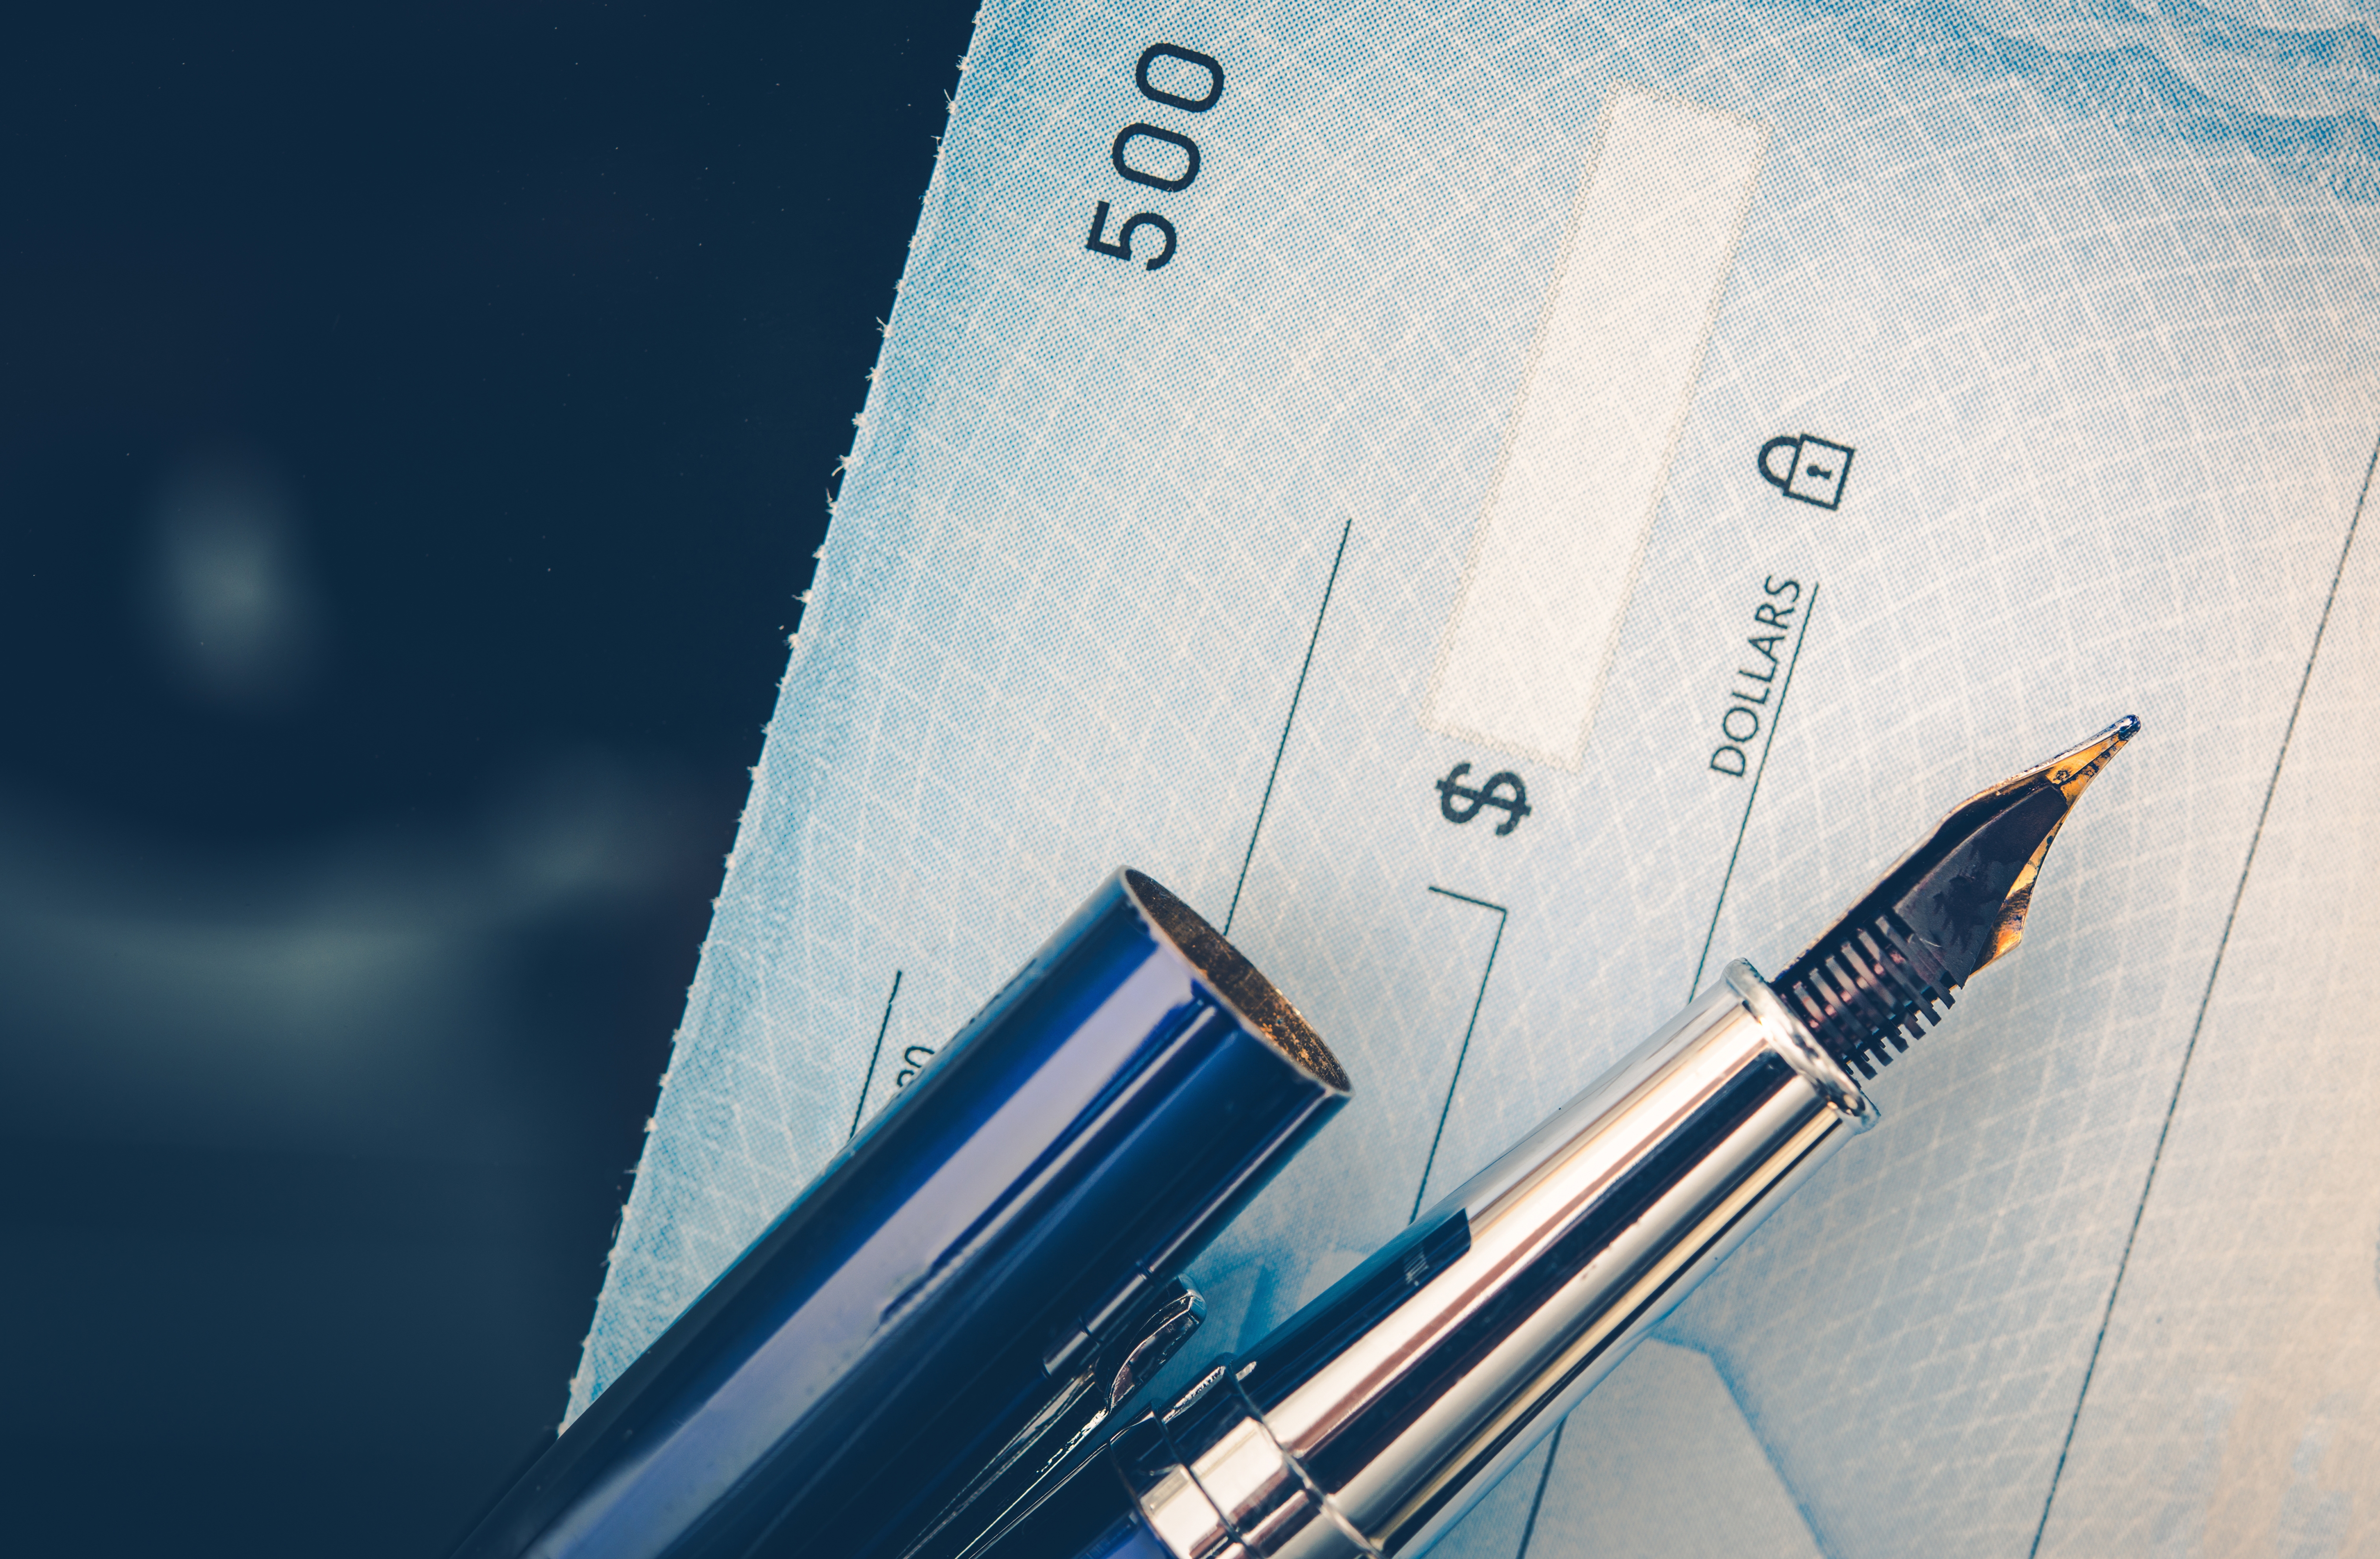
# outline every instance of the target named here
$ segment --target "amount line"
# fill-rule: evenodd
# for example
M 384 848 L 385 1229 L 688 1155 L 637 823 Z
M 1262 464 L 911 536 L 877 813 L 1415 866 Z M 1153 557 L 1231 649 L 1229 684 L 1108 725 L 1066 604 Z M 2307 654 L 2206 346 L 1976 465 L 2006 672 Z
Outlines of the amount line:
M 1409 1222 L 1418 1215 L 1451 1110 L 1456 1088 L 1473 1038 L 1502 935 L 1510 918 L 1507 907 L 1432 885 L 1427 891 L 1497 912 L 1499 920 L 1445 1097 L 1424 1166 Z
M 1344 522 L 1290 704 L 1221 932 L 1228 937 L 1242 896 L 1298 708 L 1315 655 L 1352 527 L 1352 516 Z
M 2211 1002 L 2311 681 L 2380 458 L 2380 442 L 2376 442 L 2366 470 L 2276 758 L 2152 1155 L 2056 1464 L 2027 1559 L 2034 1559 L 2039 1553 L 2125 1276 Z
M 1818 584 L 1814 581 L 1778 695 L 1777 706 L 1769 724 L 1767 740 L 1763 745 L 1738 829 L 1688 994 L 1688 1000 L 1698 995 L 1724 902 L 1729 890 L 1762 780 L 1779 731 L 1793 676 L 1820 592 Z
M 1525 1559 L 1532 1541 L 1542 1505 L 1559 1451 L 1560 1441 L 1568 1421 L 1566 1417 L 1554 1430 L 1544 1466 L 1541 1471 L 1514 1559 Z
M 890 1018 L 900 986 L 904 972 L 896 970 L 884 1007 L 874 1045 L 855 1111 L 847 1142 L 855 1138 L 862 1119 L 866 1103 L 889 1027 Z

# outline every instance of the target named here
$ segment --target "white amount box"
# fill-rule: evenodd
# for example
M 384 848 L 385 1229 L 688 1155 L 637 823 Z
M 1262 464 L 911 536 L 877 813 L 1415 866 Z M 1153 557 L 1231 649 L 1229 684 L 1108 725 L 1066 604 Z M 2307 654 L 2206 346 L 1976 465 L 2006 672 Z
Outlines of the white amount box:
M 1425 705 L 1424 724 L 1445 733 L 1574 770 L 1580 765 L 1629 597 L 1767 147 L 1767 127 L 1696 105 L 1632 89 L 1609 99 Z

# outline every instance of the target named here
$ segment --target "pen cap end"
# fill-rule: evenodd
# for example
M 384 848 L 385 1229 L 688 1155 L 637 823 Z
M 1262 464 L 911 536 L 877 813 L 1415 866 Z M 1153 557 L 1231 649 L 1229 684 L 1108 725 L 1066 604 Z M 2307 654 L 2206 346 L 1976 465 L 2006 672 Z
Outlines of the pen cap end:
M 1302 1070 L 1341 1094 L 1351 1092 L 1352 1085 L 1340 1063 L 1318 1034 L 1281 993 L 1207 921 L 1148 875 L 1127 867 L 1123 874 L 1126 888 L 1159 934 L 1168 939 L 1224 999 L 1250 1033 L 1272 1045 Z

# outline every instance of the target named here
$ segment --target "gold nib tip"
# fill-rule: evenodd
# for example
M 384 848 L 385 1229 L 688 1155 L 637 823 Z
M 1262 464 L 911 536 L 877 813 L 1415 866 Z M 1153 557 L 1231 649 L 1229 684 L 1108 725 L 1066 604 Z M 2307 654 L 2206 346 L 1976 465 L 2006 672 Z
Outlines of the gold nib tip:
M 2060 788 L 2070 805 L 2120 748 L 2140 732 L 2141 723 L 2137 716 L 2129 714 L 2078 746 L 2052 759 L 2036 772 L 2046 771 L 2050 783 Z
M 2002 787 L 2003 793 L 2025 787 L 2038 776 L 2061 792 L 2068 810 L 2111 759 L 2142 728 L 2138 716 L 2127 715 L 2087 741 Z M 2000 912 L 1991 948 L 1975 968 L 1980 969 L 2014 949 L 2022 939 L 2024 920 L 2042 864 L 2064 820 L 2062 814 L 2053 824 L 2014 881 Z

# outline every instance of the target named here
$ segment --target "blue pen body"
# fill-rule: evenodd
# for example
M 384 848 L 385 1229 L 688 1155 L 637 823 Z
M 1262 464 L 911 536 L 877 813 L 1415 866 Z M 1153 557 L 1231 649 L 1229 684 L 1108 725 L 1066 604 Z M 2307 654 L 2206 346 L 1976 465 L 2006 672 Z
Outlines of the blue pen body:
M 1075 1421 L 1105 1404 L 1106 1371 L 1177 1272 L 1347 1096 L 1338 1064 L 1284 999 L 1207 925 L 1146 876 L 1118 872 L 873 1124 L 576 1422 L 472 1531 L 456 1559 L 677 1559 L 784 1552 L 895 1555 L 1056 1404 L 1075 1403 Z

